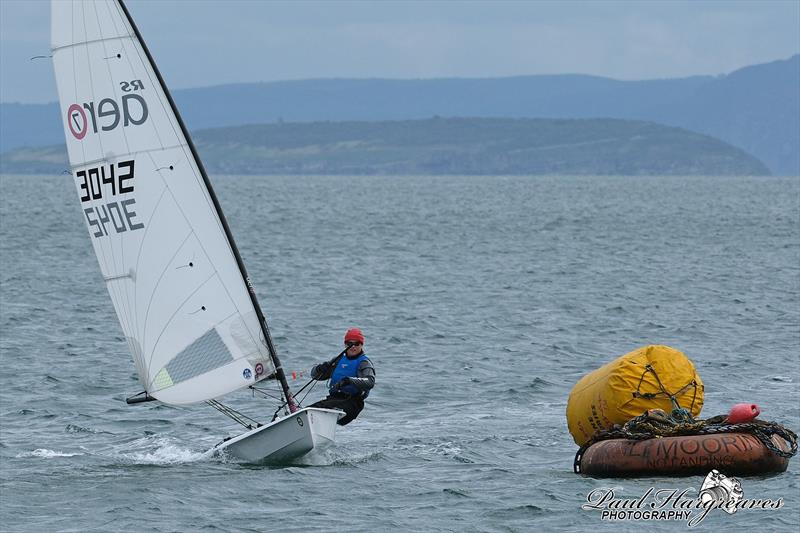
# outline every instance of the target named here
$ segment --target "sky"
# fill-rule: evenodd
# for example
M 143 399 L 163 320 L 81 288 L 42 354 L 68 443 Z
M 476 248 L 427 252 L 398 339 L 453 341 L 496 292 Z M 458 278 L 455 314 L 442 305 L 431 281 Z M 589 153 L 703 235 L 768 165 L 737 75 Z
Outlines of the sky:
M 588 74 L 627 80 L 726 74 L 744 66 L 787 58 L 800 52 L 800 0 L 699 1 L 398 1 L 362 2 L 351 1 L 167 0 L 126 0 L 127 5 L 171 90 L 234 83 L 316 78 L 393 78 L 494 77 L 541 74 Z M 0 0 L 0 102 L 43 103 L 58 99 L 50 60 L 29 58 L 49 54 L 50 29 L 49 0 Z

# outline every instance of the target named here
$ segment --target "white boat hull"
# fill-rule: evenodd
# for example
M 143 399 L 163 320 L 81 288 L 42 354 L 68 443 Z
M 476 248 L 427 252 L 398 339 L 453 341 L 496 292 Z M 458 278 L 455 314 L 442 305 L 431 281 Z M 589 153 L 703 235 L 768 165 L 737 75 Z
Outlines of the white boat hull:
M 304 408 L 294 413 L 265 425 L 249 431 L 220 443 L 213 450 L 215 454 L 226 454 L 234 458 L 250 462 L 283 462 L 298 458 L 314 450 L 319 450 L 333 443 L 338 419 L 344 414 L 340 411 L 316 408 Z

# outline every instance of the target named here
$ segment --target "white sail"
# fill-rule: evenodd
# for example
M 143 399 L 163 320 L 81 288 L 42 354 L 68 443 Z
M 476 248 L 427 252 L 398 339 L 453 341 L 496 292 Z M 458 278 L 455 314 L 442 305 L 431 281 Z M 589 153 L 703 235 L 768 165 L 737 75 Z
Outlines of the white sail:
M 186 404 L 210 399 L 251 384 L 274 371 L 255 306 L 205 179 L 159 77 L 124 8 L 117 0 L 52 0 L 52 52 L 69 158 L 82 212 L 108 290 L 145 391 L 157 399 L 170 404 Z

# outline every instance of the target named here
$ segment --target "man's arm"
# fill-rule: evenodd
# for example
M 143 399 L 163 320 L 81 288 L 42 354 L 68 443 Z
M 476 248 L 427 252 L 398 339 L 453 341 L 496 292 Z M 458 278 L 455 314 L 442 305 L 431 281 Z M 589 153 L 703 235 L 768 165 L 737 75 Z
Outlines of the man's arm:
M 360 363 L 357 373 L 357 377 L 348 379 L 348 383 L 357 387 L 360 391 L 365 392 L 374 387 L 375 381 L 375 371 L 371 361 L 365 360 Z
M 316 380 L 320 380 L 321 381 L 329 379 L 334 369 L 333 361 L 326 361 L 313 366 L 311 372 L 311 377 Z

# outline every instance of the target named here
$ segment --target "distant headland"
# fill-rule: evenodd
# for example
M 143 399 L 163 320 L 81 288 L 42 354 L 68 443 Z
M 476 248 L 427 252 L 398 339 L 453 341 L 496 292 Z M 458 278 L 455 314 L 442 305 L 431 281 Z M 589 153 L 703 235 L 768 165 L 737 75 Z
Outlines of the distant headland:
M 642 121 L 607 119 L 533 119 L 435 118 L 403 121 L 282 123 L 207 129 L 191 133 L 205 167 L 209 172 L 219 174 L 292 175 L 404 175 L 411 174 L 446 175 L 770 175 L 769 169 L 762 162 L 742 150 L 720 140 L 683 129 Z M 0 170 L 5 174 L 59 173 L 68 168 L 65 146 L 18 149 L 3 155 Z

